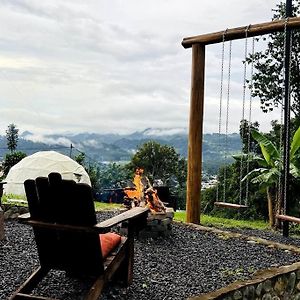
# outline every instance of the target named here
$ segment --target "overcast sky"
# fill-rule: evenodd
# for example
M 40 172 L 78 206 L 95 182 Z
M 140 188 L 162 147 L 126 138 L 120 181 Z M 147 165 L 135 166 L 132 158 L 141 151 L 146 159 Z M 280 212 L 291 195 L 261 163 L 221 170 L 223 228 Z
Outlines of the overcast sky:
M 185 130 L 188 126 L 191 67 L 191 49 L 184 49 L 180 44 L 184 37 L 223 30 L 228 28 L 263 22 L 271 20 L 272 10 L 279 1 L 271 0 L 216 0 L 212 1 L 200 0 L 61 0 L 0 0 L 0 134 L 4 133 L 9 123 L 16 123 L 21 132 L 27 130 L 39 134 L 72 132 L 123 133 L 150 128 Z M 205 132 L 218 132 L 218 107 L 220 84 L 220 68 L 221 44 L 207 47 L 206 71 Z M 238 123 L 241 118 L 241 102 L 242 96 L 241 79 L 243 75 L 242 59 L 244 54 L 243 45 L 238 42 L 233 44 L 233 53 L 230 113 L 230 131 L 238 131 Z M 278 112 L 268 116 L 258 111 L 259 104 L 256 99 L 254 116 L 262 125 L 262 129 L 267 128 L 270 119 L 277 118 Z

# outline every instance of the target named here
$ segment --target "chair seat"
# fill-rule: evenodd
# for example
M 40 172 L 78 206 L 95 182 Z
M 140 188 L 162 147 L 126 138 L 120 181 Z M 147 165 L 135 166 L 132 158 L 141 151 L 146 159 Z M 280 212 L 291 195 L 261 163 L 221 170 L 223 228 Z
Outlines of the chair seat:
M 121 240 L 121 236 L 115 233 L 111 232 L 103 234 L 99 234 L 100 246 L 102 253 L 103 259 L 107 258 L 112 251 L 120 244 Z

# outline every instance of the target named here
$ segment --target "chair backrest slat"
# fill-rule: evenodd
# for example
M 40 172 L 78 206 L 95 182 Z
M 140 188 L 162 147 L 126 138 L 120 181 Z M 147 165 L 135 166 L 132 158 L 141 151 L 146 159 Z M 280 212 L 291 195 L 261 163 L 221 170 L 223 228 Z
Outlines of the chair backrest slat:
M 63 180 L 60 174 L 56 173 L 52 173 L 47 177 L 40 177 L 35 180 L 27 180 L 24 185 L 28 201 L 31 218 L 34 220 L 65 225 L 92 226 L 96 224 L 96 218 L 91 190 L 90 186 L 83 184 L 78 184 L 71 180 Z M 41 265 L 51 268 L 64 270 L 74 272 L 81 272 L 93 274 L 103 272 L 103 260 L 100 248 L 99 237 L 97 233 L 85 233 L 36 228 L 34 230 Z

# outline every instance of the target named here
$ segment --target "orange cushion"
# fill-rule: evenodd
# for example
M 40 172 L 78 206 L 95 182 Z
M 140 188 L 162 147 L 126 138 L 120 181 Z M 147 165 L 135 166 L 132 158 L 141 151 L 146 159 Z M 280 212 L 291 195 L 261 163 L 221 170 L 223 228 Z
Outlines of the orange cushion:
M 118 246 L 121 241 L 121 236 L 115 233 L 111 232 L 103 234 L 99 234 L 100 246 L 102 250 L 102 254 L 103 258 L 106 258 L 115 247 Z

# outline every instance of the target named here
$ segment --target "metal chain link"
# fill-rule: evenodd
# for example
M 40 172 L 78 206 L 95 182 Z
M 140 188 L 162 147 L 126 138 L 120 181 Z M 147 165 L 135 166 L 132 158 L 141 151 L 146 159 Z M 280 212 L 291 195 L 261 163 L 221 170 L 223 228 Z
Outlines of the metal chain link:
M 225 44 L 225 36 L 227 32 L 228 29 L 226 29 L 223 33 L 222 49 L 221 60 L 221 70 L 220 89 L 219 108 L 219 115 L 218 134 L 218 143 L 219 153 L 221 153 L 221 134 L 222 116 L 222 109 L 223 95 L 223 91 L 224 73 L 224 62 Z M 219 201 L 219 184 L 217 184 L 216 196 L 216 200 Z
M 249 119 L 248 128 L 248 132 L 247 151 L 247 161 L 246 174 L 249 174 L 250 166 L 250 153 L 251 139 L 251 135 L 252 115 L 252 105 L 253 99 L 252 95 L 253 87 L 253 81 L 254 67 L 253 58 L 255 50 L 255 39 L 253 36 L 252 43 L 252 48 L 251 52 L 252 54 L 252 58 L 250 76 L 250 86 L 249 105 L 249 112 L 248 121 Z M 247 176 L 246 183 L 245 201 L 245 205 L 248 206 L 249 190 L 249 179 Z
M 288 187 L 286 186 L 285 185 L 283 196 L 283 202 L 284 206 L 283 209 L 283 213 L 286 214 L 287 206 L 287 191 Z M 285 20 L 284 31 L 284 49 L 285 47 L 287 41 L 286 38 L 287 29 L 287 25 L 289 18 L 286 18 Z M 289 175 L 287 171 L 287 168 L 284 168 L 284 177 L 285 183 L 287 180 Z M 288 146 L 289 134 L 287 131 L 285 134 L 285 142 L 286 147 Z M 290 79 L 291 67 L 291 59 L 289 59 L 288 74 L 288 75 Z M 288 84 L 289 83 L 287 88 L 288 90 L 288 96 L 290 99 L 290 80 L 288 80 Z M 291 56 L 291 51 L 288 53 L 284 50 L 284 60 L 287 55 Z M 287 111 L 287 118 L 289 121 L 290 117 L 290 111 Z M 285 165 L 286 165 L 290 162 L 287 162 L 285 159 L 284 164 Z M 292 38 L 290 44 L 292 48 Z M 287 151 L 289 151 L 289 149 L 285 149 L 287 154 Z M 283 87 L 283 91 L 285 94 L 285 91 Z
M 225 132 L 225 137 L 224 156 L 224 184 L 223 197 L 223 201 L 226 202 L 226 179 L 227 177 L 226 164 L 228 152 L 228 135 L 229 115 L 230 95 L 230 90 L 231 72 L 231 68 L 232 48 L 232 41 L 229 41 L 229 52 L 228 67 L 228 71 L 227 90 L 227 94 L 226 109 L 226 113 Z
M 247 66 L 246 61 L 247 57 L 248 47 L 248 32 L 250 25 L 248 25 L 245 30 L 245 42 L 244 55 L 245 59 L 244 63 L 243 82 L 243 87 L 242 106 L 242 122 L 246 121 L 245 120 L 245 112 L 246 92 L 246 84 Z M 243 185 L 242 181 L 243 175 L 244 166 L 243 151 L 242 152 L 240 163 L 240 177 L 239 196 L 239 203 L 241 206 L 242 202 L 242 195 Z M 242 143 L 243 143 L 245 131 L 243 126 L 242 128 L 241 135 Z

